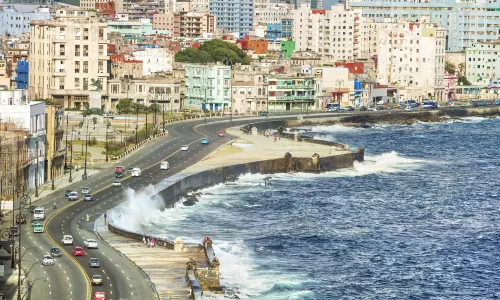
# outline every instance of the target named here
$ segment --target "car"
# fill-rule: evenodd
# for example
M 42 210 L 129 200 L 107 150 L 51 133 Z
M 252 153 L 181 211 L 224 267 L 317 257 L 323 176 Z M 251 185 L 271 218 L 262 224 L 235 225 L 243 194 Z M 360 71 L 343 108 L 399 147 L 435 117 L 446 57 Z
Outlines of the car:
M 133 168 L 133 170 L 131 176 L 134 177 L 140 177 L 142 173 L 140 168 Z
M 32 227 L 38 226 L 43 224 L 41 222 L 40 220 L 34 220 L 32 224 Z
M 163 170 L 167 170 L 169 169 L 169 165 L 168 161 L 162 161 L 160 164 L 160 169 Z
M 352 106 L 347 106 L 346 109 L 348 111 L 353 111 L 356 109 Z
M 54 247 L 52 248 L 51 249 L 51 256 L 54 257 L 61 257 L 62 255 L 61 251 L 60 250 L 58 247 Z
M 27 222 L 26 218 L 25 218 L 21 216 L 16 216 L 16 224 L 26 224 Z
M 94 201 L 93 195 L 91 194 L 86 194 L 85 196 L 84 194 L 84 199 L 82 200 L 87 201 Z
M 181 147 L 181 151 L 188 151 L 189 149 L 190 148 L 186 145 L 184 145 Z
M 99 268 L 100 266 L 100 262 L 98 258 L 90 258 L 89 261 L 89 267 L 92 268 L 94 267 Z
M 113 187 L 121 187 L 121 182 L 118 180 L 114 180 L 112 184 Z
M 383 110 L 386 108 L 384 106 L 380 105 L 379 104 L 376 108 L 377 112 L 379 110 Z
M 269 116 L 269 111 L 260 111 L 259 114 L 261 116 L 267 116 L 265 117 Z
M 223 130 L 219 130 L 221 131 L 218 131 L 217 135 L 220 137 L 224 137 L 225 136 L 225 132 Z
M 500 105 L 500 100 L 496 100 L 495 103 L 495 105 Z
M 70 201 L 74 201 L 78 200 L 78 192 L 74 191 L 73 192 L 72 191 L 68 197 L 69 202 Z
M 360 111 L 366 111 L 369 109 L 365 106 L 361 106 L 360 109 Z
M 90 187 L 84 187 L 82 190 L 82 194 L 89 194 L 91 191 Z
M 201 144 L 209 144 L 209 140 L 207 138 L 203 138 L 202 140 L 201 138 Z
M 446 106 L 449 107 L 454 107 L 455 105 L 455 103 L 451 102 L 447 102 Z
M 105 292 L 96 292 L 95 291 L 93 300 L 106 300 L 106 296 Z
M 70 190 L 66 190 L 65 193 L 65 197 L 69 197 L 69 196 L 72 191 Z
M 76 246 L 73 250 L 73 256 L 85 256 L 85 253 L 83 248 L 79 246 Z
M 377 108 L 375 107 L 368 107 L 368 111 L 377 111 Z
M 85 241 L 84 239 L 84 244 L 87 249 L 91 248 L 98 249 L 98 244 L 96 240 L 92 239 L 86 239 Z
M 329 107 L 327 108 L 326 108 L 325 112 L 334 112 L 338 111 L 338 108 L 334 107 Z
M 9 235 L 12 236 L 19 236 L 19 228 L 16 224 L 16 226 L 10 227 L 10 231 Z
M 62 239 L 61 240 L 63 245 L 73 245 L 73 237 L 70 235 L 64 235 Z
M 103 283 L 103 279 L 101 275 L 100 275 L 97 274 L 92 276 L 91 281 L 92 285 L 102 285 Z
M 54 260 L 52 256 L 48 255 L 44 255 L 43 259 L 42 260 L 42 264 L 43 266 L 54 265 Z
M 414 112 L 415 111 L 413 107 L 409 106 L 410 107 L 405 108 L 405 111 L 410 112 Z
M 128 169 L 127 167 L 127 172 L 128 174 L 132 174 L 133 169 L 134 168 L 130 167 Z

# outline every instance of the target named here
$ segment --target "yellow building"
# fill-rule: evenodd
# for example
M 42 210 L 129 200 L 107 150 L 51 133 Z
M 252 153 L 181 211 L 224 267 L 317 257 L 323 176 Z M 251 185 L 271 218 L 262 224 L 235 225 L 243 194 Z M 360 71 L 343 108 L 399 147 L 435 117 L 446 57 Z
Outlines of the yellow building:
M 64 166 L 66 151 L 65 145 L 63 141 L 64 133 L 63 127 L 64 117 L 64 110 L 62 106 L 56 105 L 45 105 L 46 127 L 46 139 L 47 137 L 46 146 L 46 173 L 45 175 L 46 181 L 59 178 L 64 174 Z

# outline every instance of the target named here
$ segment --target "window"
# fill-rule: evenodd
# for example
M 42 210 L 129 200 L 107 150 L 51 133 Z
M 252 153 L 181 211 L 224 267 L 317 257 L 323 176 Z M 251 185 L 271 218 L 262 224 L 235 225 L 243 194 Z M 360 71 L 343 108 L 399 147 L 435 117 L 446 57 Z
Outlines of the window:
M 80 45 L 75 45 L 75 56 L 80 56 Z
M 75 73 L 80 73 L 80 63 L 81 62 L 77 61 L 75 63 Z
M 98 72 L 101 73 L 103 72 L 103 61 L 99 61 L 98 64 Z
M 64 77 L 60 77 L 59 80 L 59 87 L 60 89 L 64 89 L 64 83 L 65 85 Z
M 112 93 L 116 93 L 114 94 L 118 93 L 119 87 L 118 89 L 119 85 L 115 84 L 111 86 Z
M 99 45 L 99 55 L 102 55 L 100 56 L 104 55 L 104 50 L 103 45 Z
M 84 45 L 83 48 L 83 56 L 88 56 L 88 48 L 89 46 L 88 45 Z
M 75 78 L 75 88 L 80 88 L 80 78 Z
M 84 61 L 83 64 L 83 73 L 88 73 L 88 61 Z
M 88 90 L 88 78 L 83 78 L 83 90 Z

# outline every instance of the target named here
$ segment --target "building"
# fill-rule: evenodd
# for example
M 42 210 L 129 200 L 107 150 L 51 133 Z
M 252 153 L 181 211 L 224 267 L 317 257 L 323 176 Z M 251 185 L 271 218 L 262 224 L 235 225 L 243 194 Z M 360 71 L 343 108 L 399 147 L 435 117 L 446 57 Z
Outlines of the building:
M 123 35 L 147 35 L 158 34 L 167 35 L 171 33 L 167 30 L 153 29 L 153 24 L 150 19 L 142 18 L 136 21 L 115 21 L 107 23 L 109 33 L 110 32 L 117 32 Z
M 316 109 L 321 110 L 325 109 L 327 103 L 338 103 L 341 107 L 345 107 L 354 104 L 349 101 L 351 100 L 349 96 L 351 91 L 352 81 L 349 80 L 349 71 L 347 68 L 339 67 L 334 68 L 330 67 L 315 67 L 311 69 L 311 74 L 315 77 L 316 91 Z
M 317 53 L 330 60 L 337 61 L 351 61 L 354 57 L 354 25 L 355 11 L 345 10 L 343 5 L 334 5 L 331 10 L 311 10 L 309 5 L 302 4 L 301 7 L 293 12 L 293 38 L 296 43 L 296 51 Z
M 226 33 L 238 33 L 240 38 L 242 38 L 252 30 L 253 26 L 253 17 L 254 13 L 253 0 L 234 0 L 230 1 L 224 0 L 210 0 L 210 13 L 216 17 L 217 27 L 225 30 Z
M 21 163 L 26 165 L 24 170 L 26 182 L 25 182 L 27 190 L 31 190 L 38 186 L 44 184 L 46 140 L 45 129 L 45 103 L 36 101 L 28 102 L 24 99 L 14 98 L 17 102 L 12 101 L 8 103 L 1 102 L 0 107 L 2 123 L 7 123 L 11 126 L 25 132 L 25 140 L 28 152 L 25 160 Z M 0 98 L 3 98 L 1 94 L 8 91 L 0 91 Z
M 133 54 L 134 60 L 142 61 L 143 65 L 142 68 L 143 72 L 143 76 L 147 76 L 157 72 L 171 72 L 174 59 L 174 53 L 168 49 L 164 48 L 144 48 L 138 51 L 134 51 Z
M 173 36 L 178 37 L 196 38 L 203 37 L 207 33 L 214 33 L 216 28 L 216 23 L 215 18 L 212 14 L 206 13 L 181 12 L 174 14 L 173 27 Z
M 458 1 L 454 0 L 419 1 L 411 0 L 351 0 L 346 4 L 353 9 L 360 9 L 364 18 L 374 18 L 376 22 L 387 22 L 388 18 L 393 22 L 402 19 L 410 21 L 417 21 L 427 16 L 430 17 L 429 21 L 438 23 L 443 27 L 447 29 L 447 41 L 446 50 L 453 51 L 462 51 L 470 47 L 475 43 L 480 41 L 485 42 L 495 41 L 499 39 L 500 35 L 500 19 L 498 16 L 499 3 L 495 0 Z
M 107 37 L 107 26 L 99 21 L 95 11 L 88 11 L 81 9 L 58 9 L 53 20 L 49 21 L 31 21 L 31 29 L 30 52 L 29 56 L 30 66 L 29 94 L 32 99 L 49 98 L 55 100 L 66 108 L 84 109 L 89 107 L 91 91 L 92 80 L 99 81 L 104 93 L 106 92 L 108 74 Z
M 316 93 L 315 88 L 316 83 L 314 77 L 310 76 L 296 76 L 287 75 L 283 76 L 268 76 L 268 111 L 275 111 L 306 112 L 315 108 L 315 97 Z
M 385 103 L 399 103 L 400 99 L 399 88 L 386 85 L 381 85 L 377 83 L 371 82 L 365 82 L 361 98 L 362 98 L 362 106 L 373 106 L 382 105 Z
M 382 85 L 399 86 L 403 100 L 413 99 L 418 100 L 431 99 L 443 101 L 444 97 L 444 88 L 446 29 L 433 22 L 422 21 L 418 22 L 399 21 L 396 23 L 392 23 L 378 30 L 378 57 L 377 82 Z
M 323 0 L 295 0 L 296 2 L 296 6 L 297 8 L 304 4 L 308 5 L 313 9 L 325 9 L 325 1 Z
M 191 5 L 191 9 L 193 12 L 204 13 L 210 12 L 210 0 L 190 0 Z
M 47 20 L 51 18 L 50 12 L 50 8 L 38 5 L 16 4 L 12 4 L 14 5 L 0 7 L 0 35 L 4 35 L 19 36 L 23 33 L 30 32 L 30 20 Z
M 291 7 L 285 4 L 271 4 L 261 8 L 254 8 L 254 19 L 253 21 L 255 26 L 259 24 L 281 24 L 282 20 L 290 17 Z
M 167 13 L 163 14 L 154 14 L 153 17 L 153 24 L 152 26 L 153 30 L 165 30 L 172 34 L 173 34 L 174 30 L 174 14 L 172 13 Z
M 281 23 L 277 24 L 267 24 L 266 29 L 266 38 L 270 40 L 283 39 L 291 39 L 293 35 L 293 19 L 288 19 L 286 18 L 281 20 Z
M 45 181 L 56 179 L 64 175 L 64 165 L 66 153 L 66 148 L 63 141 L 64 133 L 63 126 L 64 110 L 62 106 L 54 105 L 45 105 L 46 127 L 45 126 L 46 135 L 46 151 L 47 155 L 45 157 Z
M 138 60 L 126 60 L 123 55 L 110 55 L 111 68 L 110 69 L 110 75 L 109 79 L 118 79 L 127 78 L 131 79 L 143 77 L 143 62 Z
M 282 41 L 280 42 L 281 46 L 281 49 L 280 49 L 284 58 L 290 58 L 295 50 L 296 45 L 295 41 Z
M 185 97 L 184 106 L 190 108 L 199 110 L 222 111 L 229 109 L 231 102 L 231 67 L 217 63 L 219 64 L 185 64 Z
M 474 84 L 483 85 L 488 85 L 491 80 L 500 78 L 500 41 L 489 43 L 476 43 L 466 49 L 466 76 L 468 80 Z
M 116 111 L 116 105 L 120 99 L 131 98 L 133 102 L 149 106 L 152 104 L 158 104 L 163 111 L 178 112 L 181 108 L 181 99 L 180 90 L 181 84 L 179 80 L 156 78 L 142 78 L 140 79 L 113 79 L 109 81 L 109 100 L 105 104 L 105 110 L 110 111 Z
M 250 65 L 235 65 L 232 69 L 232 79 L 231 88 L 233 112 L 236 113 L 250 113 L 267 110 L 267 78 L 272 69 L 272 65 L 269 63 L 253 61 Z

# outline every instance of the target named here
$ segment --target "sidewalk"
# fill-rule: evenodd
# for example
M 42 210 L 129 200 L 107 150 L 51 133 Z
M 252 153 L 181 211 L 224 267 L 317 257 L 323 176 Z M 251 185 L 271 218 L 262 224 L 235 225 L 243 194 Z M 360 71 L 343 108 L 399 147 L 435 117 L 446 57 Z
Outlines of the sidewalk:
M 11 268 L 11 260 L 1 261 L 4 266 L 5 276 L 0 278 L 0 294 L 4 296 L 9 300 L 13 299 L 17 299 L 17 295 L 18 271 L 17 267 L 15 270 Z M 29 289 L 29 284 L 27 280 L 25 280 L 25 270 L 21 274 L 21 299 L 29 299 L 28 294 Z
M 146 274 L 154 285 L 161 299 L 168 299 L 173 300 L 180 299 L 184 300 L 189 292 L 185 282 L 185 272 L 186 264 L 189 260 L 189 258 L 193 258 L 197 261 L 204 261 L 205 259 L 203 252 L 178 252 L 157 246 L 153 248 L 149 248 L 143 243 L 109 232 L 107 226 L 104 222 L 103 214 L 95 222 L 95 231 L 101 239 L 114 249 L 126 257 Z

